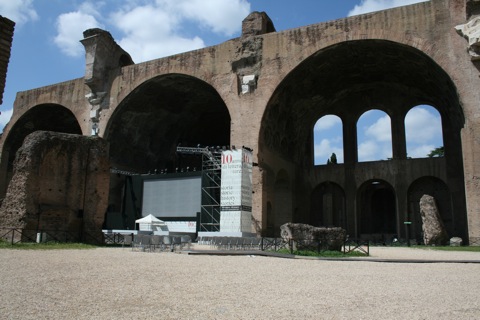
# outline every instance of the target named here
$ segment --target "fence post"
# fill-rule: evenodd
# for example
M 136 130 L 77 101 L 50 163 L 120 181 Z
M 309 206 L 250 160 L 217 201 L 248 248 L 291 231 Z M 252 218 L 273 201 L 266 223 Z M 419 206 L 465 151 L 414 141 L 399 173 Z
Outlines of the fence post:
M 11 245 L 15 244 L 14 243 L 14 236 L 15 230 L 13 227 L 12 230 Z

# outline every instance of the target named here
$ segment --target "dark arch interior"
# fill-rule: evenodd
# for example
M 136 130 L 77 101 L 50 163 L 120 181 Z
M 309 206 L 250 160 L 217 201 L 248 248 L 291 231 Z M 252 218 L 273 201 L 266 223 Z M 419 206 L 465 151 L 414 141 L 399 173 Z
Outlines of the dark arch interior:
M 10 131 L 6 140 L 4 150 L 8 150 L 9 155 L 8 162 L 9 172 L 13 167 L 13 162 L 15 158 L 16 151 L 20 148 L 26 136 L 31 133 L 39 130 L 60 132 L 74 134 L 83 134 L 77 120 L 72 112 L 68 109 L 60 105 L 52 104 L 44 104 L 32 108 L 28 111 L 18 120 Z
M 402 107 L 407 109 L 414 105 L 425 104 L 435 105 L 448 125 L 457 130 L 463 126 L 464 120 L 456 91 L 452 82 L 444 71 L 426 55 L 411 47 L 383 40 L 361 40 L 344 42 L 321 50 L 304 61 L 286 77 L 272 96 L 262 122 L 262 131 L 260 139 L 260 147 L 267 147 L 287 158 L 292 158 L 297 162 L 305 163 L 305 159 L 311 160 L 306 164 L 311 165 L 312 153 L 312 144 L 311 130 L 317 119 L 326 114 L 335 114 L 343 119 L 353 117 L 357 118 L 366 110 L 376 108 L 391 114 L 392 109 Z
M 176 148 L 178 144 L 185 146 L 195 146 L 199 145 L 218 146 L 228 145 L 230 140 L 230 117 L 225 104 L 215 89 L 203 81 L 187 76 L 176 74 L 157 77 L 146 82 L 133 91 L 119 106 L 111 119 L 105 135 L 106 139 L 110 141 L 110 153 L 112 165 L 142 173 L 157 169 L 169 169 L 170 171 L 179 166 L 201 166 L 198 160 L 185 156 L 176 155 Z
M 413 105 L 434 105 L 442 117 L 442 129 L 444 134 L 445 162 L 442 173 L 451 180 L 455 194 L 464 195 L 464 187 L 462 179 L 463 171 L 460 131 L 464 124 L 464 117 L 456 89 L 448 74 L 423 52 L 410 46 L 383 40 L 359 40 L 340 43 L 321 50 L 306 59 L 285 77 L 273 94 L 263 116 L 259 140 L 259 164 L 279 170 L 286 167 L 296 174 L 292 178 L 292 207 L 296 209 L 292 220 L 300 220 L 307 223 L 313 219 L 315 206 L 309 198 L 316 186 L 326 181 L 336 181 L 345 191 L 347 199 L 354 199 L 361 183 L 374 179 L 383 179 L 392 183 L 392 189 L 372 190 L 371 196 L 358 198 L 366 203 L 356 204 L 352 201 L 346 201 L 347 223 L 347 232 L 356 235 L 362 232 L 398 232 L 395 217 L 377 221 L 377 213 L 384 210 L 392 212 L 399 206 L 396 219 L 404 219 L 404 209 L 407 205 L 406 199 L 399 204 L 395 200 L 394 194 L 406 194 L 407 178 L 405 174 L 415 172 L 421 176 L 430 174 L 429 169 L 435 166 L 408 160 L 399 129 L 392 135 L 393 155 L 391 161 L 380 161 L 368 162 L 363 167 L 358 163 L 356 125 L 358 118 L 367 110 L 376 109 L 386 112 L 392 120 L 392 125 L 402 123 L 407 112 Z M 329 114 L 340 116 L 343 124 L 344 163 L 333 166 L 314 166 L 313 128 L 317 119 Z M 465 204 L 462 196 L 455 205 L 460 227 L 466 230 Z M 369 208 L 368 226 L 358 221 L 363 204 Z M 368 204 L 373 199 L 380 204 Z M 275 199 L 274 193 L 268 199 Z
M 360 222 L 360 234 L 377 234 L 384 238 L 387 235 L 393 235 L 397 234 L 395 202 L 395 196 L 393 188 L 385 182 L 379 181 L 372 181 L 364 184 L 360 189 L 357 200 L 360 206 L 359 210 Z M 386 241 L 391 239 L 382 239 Z
M 105 137 L 110 143 L 110 158 L 112 167 L 140 174 L 150 173 L 154 174 L 164 172 L 171 173 L 187 171 L 200 171 L 202 166 L 202 155 L 177 154 L 176 150 L 179 145 L 187 147 L 208 146 L 228 146 L 230 141 L 230 117 L 227 107 L 215 89 L 207 83 L 189 76 L 177 74 L 170 74 L 156 77 L 143 83 L 125 98 L 115 111 L 105 132 Z M 110 181 L 109 206 L 107 216 L 116 217 L 122 216 L 123 221 L 121 227 L 134 227 L 134 219 L 140 218 L 141 199 L 139 194 L 142 186 L 135 185 L 135 181 L 122 175 L 112 174 Z M 212 197 L 217 197 L 216 189 L 209 189 Z M 212 200 L 207 197 L 207 202 Z

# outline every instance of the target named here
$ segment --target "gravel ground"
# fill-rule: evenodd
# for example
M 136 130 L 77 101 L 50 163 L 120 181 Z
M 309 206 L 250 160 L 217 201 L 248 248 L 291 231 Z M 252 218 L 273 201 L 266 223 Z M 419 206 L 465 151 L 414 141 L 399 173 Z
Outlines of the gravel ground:
M 134 252 L 126 248 L 99 248 L 90 250 L 58 250 L 40 251 L 0 249 L 0 319 L 260 319 L 480 319 L 480 300 L 478 292 L 480 281 L 480 263 L 410 263 L 350 261 L 346 262 L 305 259 L 288 259 L 254 256 L 202 256 L 172 253 L 154 253 Z M 480 260 L 480 253 L 464 252 L 449 252 L 404 248 L 375 248 L 371 249 L 371 258 L 447 260 Z

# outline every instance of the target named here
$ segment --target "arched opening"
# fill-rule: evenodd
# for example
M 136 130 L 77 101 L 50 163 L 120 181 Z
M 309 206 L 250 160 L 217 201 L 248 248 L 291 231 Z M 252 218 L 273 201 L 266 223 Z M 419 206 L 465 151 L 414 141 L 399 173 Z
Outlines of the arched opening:
M 6 179 L 2 180 L 6 182 L 3 192 L 5 192 L 13 173 L 13 164 L 17 150 L 21 147 L 26 136 L 33 132 L 42 130 L 45 131 L 50 131 L 82 135 L 82 130 L 74 114 L 68 109 L 63 106 L 55 104 L 43 104 L 31 108 L 19 119 L 15 123 L 6 137 L 2 152 L 2 163 L 6 163 L 6 168 L 2 169 L 6 171 Z
M 392 157 L 392 146 L 391 123 L 390 117 L 384 111 L 372 109 L 362 114 L 357 123 L 358 151 L 358 159 L 360 162 L 367 161 L 375 161 L 391 159 Z
M 395 191 L 392 186 L 384 181 L 378 180 L 372 180 L 366 182 L 359 188 L 357 197 L 358 207 L 357 221 L 358 221 L 359 232 L 362 238 L 369 239 L 378 242 L 385 242 L 389 241 L 398 234 L 397 228 L 396 201 Z
M 115 110 L 105 131 L 105 137 L 110 143 L 110 159 L 113 167 L 135 174 L 147 174 L 200 172 L 202 167 L 202 155 L 181 154 L 176 152 L 178 145 L 187 147 L 208 146 L 222 147 L 230 145 L 230 117 L 227 107 L 216 90 L 206 82 L 190 76 L 178 74 L 166 74 L 146 81 L 128 95 Z M 112 174 L 111 178 L 108 215 L 120 217 L 126 222 L 123 228 L 133 228 L 132 221 L 140 216 L 141 202 L 138 194 L 141 190 L 141 186 L 136 185 L 135 180 L 123 175 Z
M 440 113 L 434 107 L 426 105 L 421 105 L 411 108 L 405 117 L 405 128 L 406 140 L 407 154 L 409 158 L 427 158 L 435 149 L 441 153 L 433 154 L 431 156 L 438 156 L 443 155 L 442 151 L 444 146 L 442 128 L 442 121 Z
M 311 197 L 311 207 L 310 224 L 315 226 L 338 227 L 346 228 L 345 203 L 345 194 L 343 189 L 337 184 L 329 181 L 319 184 L 313 191 Z
M 457 236 L 462 236 L 462 231 L 457 221 L 455 221 L 455 216 L 452 211 L 452 201 L 451 192 L 446 183 L 435 177 L 423 177 L 414 181 L 410 186 L 408 190 L 408 206 L 409 217 L 412 223 L 410 231 L 411 239 L 416 239 L 419 243 L 423 242 L 422 221 L 420 210 L 420 200 L 423 195 L 429 195 L 434 198 L 440 215 L 447 232 L 450 237 Z
M 462 226 L 466 230 L 466 208 L 460 133 L 465 121 L 455 86 L 449 76 L 439 65 L 423 52 L 413 47 L 389 41 L 368 39 L 342 42 L 320 50 L 303 61 L 284 78 L 270 98 L 263 116 L 259 136 L 259 166 L 287 170 L 291 176 L 291 199 L 296 209 L 292 220 L 309 221 L 311 214 L 311 193 L 322 181 L 334 181 L 345 190 L 345 203 L 349 234 L 360 232 L 359 221 L 354 221 L 357 208 L 357 182 L 362 181 L 395 181 L 395 194 L 405 195 L 413 175 L 432 175 L 435 170 L 445 176 L 454 197 L 457 218 L 463 221 Z M 409 106 L 434 105 L 441 114 L 446 156 L 442 159 L 420 159 L 423 161 L 406 161 L 406 152 L 404 126 L 404 117 Z M 335 166 L 315 165 L 313 127 L 321 116 L 334 114 L 341 118 L 343 127 L 343 163 Z M 363 114 L 368 116 L 372 107 L 382 111 L 381 116 L 370 122 L 371 134 L 376 133 L 374 143 L 383 142 L 388 148 L 388 153 L 384 152 L 373 161 L 358 153 L 362 141 L 357 132 L 357 122 Z M 268 180 L 264 189 L 267 199 L 271 199 L 276 180 Z M 402 208 L 402 220 L 406 206 L 406 197 L 402 197 L 397 208 Z M 365 232 L 377 231 L 382 228 L 375 224 L 371 230 L 364 225 Z M 371 219 L 367 219 L 368 223 L 378 223 Z M 402 231 L 395 227 L 394 233 Z M 391 226 L 392 219 L 386 221 Z M 391 198 L 392 192 L 386 195 Z
M 313 133 L 314 139 L 314 164 L 319 165 L 331 163 L 344 163 L 343 150 L 343 128 L 341 118 L 335 115 L 324 115 L 315 124 Z

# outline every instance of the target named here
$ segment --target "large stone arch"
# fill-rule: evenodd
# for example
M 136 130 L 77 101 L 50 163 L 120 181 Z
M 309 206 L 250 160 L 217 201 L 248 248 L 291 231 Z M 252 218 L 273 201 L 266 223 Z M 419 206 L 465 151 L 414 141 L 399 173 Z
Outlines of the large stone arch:
M 111 166 L 123 170 L 141 174 L 165 171 L 172 173 L 178 168 L 187 168 L 200 170 L 202 165 L 200 157 L 177 154 L 176 149 L 178 145 L 194 147 L 198 145 L 207 146 L 226 146 L 230 144 L 230 115 L 223 100 L 212 86 L 199 79 L 181 74 L 166 74 L 147 80 L 130 93 L 117 107 L 112 115 L 104 133 L 104 137 L 110 144 L 110 156 Z M 119 213 L 123 200 L 123 191 L 126 181 L 124 176 L 112 175 L 111 179 L 109 207 L 110 212 Z
M 0 181 L 6 181 L 1 190 L 2 194 L 4 194 L 13 173 L 13 163 L 17 150 L 21 147 L 26 136 L 31 133 L 37 131 L 51 131 L 64 133 L 77 134 L 81 135 L 82 131 L 79 122 L 71 110 L 61 105 L 50 103 L 46 103 L 32 107 L 19 118 L 10 129 L 7 136 L 2 138 L 4 140 L 2 152 L 2 166 L 1 171 L 5 178 Z
M 178 144 L 193 146 L 198 144 L 214 146 L 228 145 L 230 138 L 230 116 L 225 104 L 213 87 L 203 81 L 190 76 L 179 74 L 168 74 L 155 77 L 143 83 L 129 94 L 120 104 L 110 118 L 103 137 L 110 142 L 112 165 L 131 169 L 141 173 L 156 169 L 175 169 L 175 151 Z
M 309 195 L 318 183 L 325 180 L 340 181 L 340 186 L 346 191 L 348 219 L 348 232 L 358 232 L 353 224 L 356 209 L 355 196 L 357 190 L 353 181 L 365 181 L 373 178 L 396 182 L 394 188 L 401 200 L 397 204 L 396 211 L 403 214 L 406 210 L 407 175 L 417 175 L 424 170 L 429 171 L 428 166 L 407 159 L 404 123 L 404 115 L 412 105 L 427 104 L 436 106 L 442 117 L 442 125 L 445 137 L 445 174 L 448 178 L 452 194 L 458 194 L 456 208 L 463 213 L 462 224 L 466 227 L 461 139 L 460 133 L 465 121 L 455 85 L 448 74 L 429 56 L 415 47 L 387 40 L 365 39 L 338 43 L 320 50 L 308 57 L 287 75 L 275 90 L 266 106 L 259 132 L 259 165 L 265 164 L 272 168 L 287 167 L 292 174 L 292 201 L 297 209 L 293 220 L 300 217 L 304 220 L 310 215 Z M 364 165 L 358 163 L 355 124 L 361 114 L 373 107 L 384 111 L 391 116 L 393 157 L 391 161 L 376 161 Z M 333 166 L 313 166 L 313 138 L 311 129 L 317 119 L 326 114 L 336 114 L 343 120 L 344 164 Z

